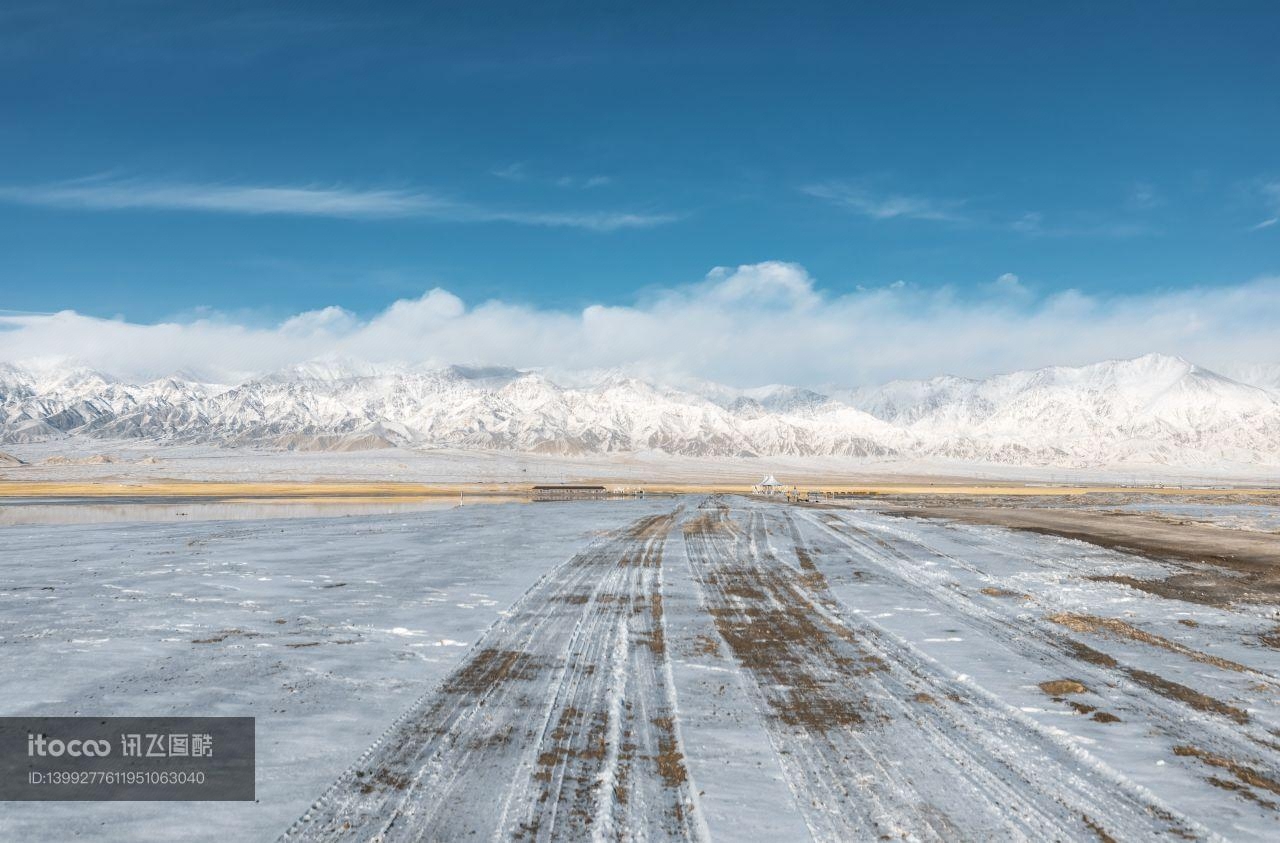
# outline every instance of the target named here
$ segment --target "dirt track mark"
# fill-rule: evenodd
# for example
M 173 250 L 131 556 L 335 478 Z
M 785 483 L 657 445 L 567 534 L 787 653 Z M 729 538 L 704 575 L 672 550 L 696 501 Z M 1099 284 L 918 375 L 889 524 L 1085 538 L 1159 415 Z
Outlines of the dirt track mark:
M 436 691 L 421 700 L 284 835 L 289 840 L 379 839 L 384 841 L 478 837 L 528 840 L 621 839 L 630 835 L 693 841 L 701 836 L 674 711 L 674 693 L 668 681 L 665 629 L 662 611 L 662 547 L 677 513 L 644 518 L 574 557 L 544 577 L 483 638 L 469 658 Z
M 1057 626 L 1022 615 L 1009 617 L 955 589 L 942 588 L 921 574 L 920 561 L 937 560 L 981 578 L 983 571 L 931 547 L 912 529 L 899 527 L 893 520 L 850 514 L 813 520 L 845 539 L 863 560 L 876 560 L 882 567 L 882 575 L 895 577 L 905 586 L 995 638 L 1024 653 L 1025 658 L 1059 666 L 1067 676 L 1079 673 L 1092 686 L 1122 690 L 1123 721 L 1145 720 L 1154 732 L 1173 742 L 1207 744 L 1220 757 L 1231 757 L 1257 769 L 1273 768 L 1275 745 L 1269 719 L 1255 720 L 1248 711 L 1150 671 L 1138 669 L 1062 633 Z M 1096 627 L 1110 636 L 1160 646 L 1104 622 Z M 1240 673 L 1202 652 L 1203 659 L 1193 659 L 1228 671 L 1227 676 Z M 1109 723 L 1117 715 L 1094 710 L 1093 719 Z M 1274 688 L 1274 677 L 1265 674 L 1264 681 Z M 1082 621 L 1074 631 L 1094 626 Z M 1246 669 L 1247 675 L 1258 675 L 1256 670 Z M 1010 552 L 1026 552 L 1011 546 Z M 1029 595 L 1033 603 L 1040 599 Z
M 946 602 L 1002 637 L 1020 641 L 1026 647 L 1041 649 L 1046 646 L 1077 660 L 1116 671 L 1134 683 L 1163 697 L 1183 704 L 1202 712 L 1221 716 L 1237 724 L 1249 723 L 1249 714 L 1237 707 L 1151 672 L 1135 668 L 1072 638 L 1021 620 L 1015 626 L 1008 619 L 986 610 L 964 597 L 947 595 L 942 590 L 928 589 L 928 593 L 934 600 L 946 596 Z M 907 573 L 914 565 L 903 547 L 896 546 L 883 537 L 843 521 L 834 513 L 824 513 L 821 524 L 863 551 L 902 565 L 899 570 Z M 1072 615 L 1064 614 L 1048 618 L 1078 632 L 1084 620 L 1062 623 Z M 1099 618 L 1097 627 L 1119 635 L 1119 628 Z M 1200 654 L 1202 662 L 1229 669 L 1207 654 Z M 1222 732 L 1234 742 L 1241 736 Z M 1181 654 L 1189 656 L 1197 651 L 1186 648 Z M 1120 636 L 1142 641 L 1142 633 L 1134 636 Z M 1172 734 L 1182 733 L 1183 727 L 1173 729 Z M 921 546 L 921 550 L 932 553 L 930 549 Z
M 1077 540 L 1102 547 L 1141 555 L 1180 566 L 1184 570 L 1163 580 L 1145 580 L 1129 577 L 1100 576 L 1097 580 L 1116 582 L 1163 597 L 1225 608 L 1236 602 L 1273 603 L 1280 600 L 1280 545 L 1270 533 L 1231 529 L 1207 524 L 1172 522 L 1154 515 L 1073 509 L 941 506 L 911 507 L 889 504 L 880 507 L 886 514 L 905 517 L 948 519 L 966 523 L 989 525 Z
M 872 839 L 883 836 L 929 839 L 1030 837 L 1036 839 L 1062 838 L 1064 829 L 1076 828 L 1076 836 L 1092 835 L 1081 819 L 1086 809 L 1101 817 L 1116 836 L 1147 836 L 1164 832 L 1190 833 L 1186 825 L 1133 789 L 1117 787 L 1115 780 L 1082 774 L 1070 749 L 1047 741 L 1016 711 L 975 693 L 971 686 L 952 680 L 918 652 L 849 613 L 808 569 L 813 556 L 800 540 L 789 514 L 722 509 L 686 523 L 684 532 L 689 561 L 705 607 L 727 647 L 744 672 L 796 802 L 815 840 Z M 783 536 L 793 538 L 796 548 L 773 548 Z
M 1077 613 L 1056 613 L 1048 616 L 1048 620 L 1078 632 L 1089 632 L 1097 634 L 1108 634 L 1114 637 L 1136 641 L 1182 655 L 1195 661 L 1212 665 L 1226 670 L 1263 675 L 1239 663 L 1193 649 L 1179 643 L 1140 629 L 1122 620 Z
M 1158 558 L 1206 563 L 1239 573 L 1261 575 L 1273 586 L 1278 583 L 1277 566 L 1280 562 L 1280 550 L 1271 534 L 1198 524 L 1170 523 L 1156 516 L 1134 513 L 1100 512 L 1076 509 L 966 507 L 941 506 L 925 508 L 885 507 L 887 513 L 917 517 L 954 519 L 968 523 L 992 525 L 1079 540 L 1100 546 Z
M 1187 757 L 1195 757 L 1207 765 L 1228 771 L 1241 783 L 1228 786 L 1219 781 L 1209 780 L 1214 784 L 1225 789 L 1242 790 L 1241 784 L 1280 796 L 1280 780 L 1251 766 L 1245 765 L 1190 745 L 1180 745 L 1173 748 L 1176 755 Z M 1249 791 L 1241 791 L 1274 810 L 1278 807 L 1272 802 L 1263 800 Z

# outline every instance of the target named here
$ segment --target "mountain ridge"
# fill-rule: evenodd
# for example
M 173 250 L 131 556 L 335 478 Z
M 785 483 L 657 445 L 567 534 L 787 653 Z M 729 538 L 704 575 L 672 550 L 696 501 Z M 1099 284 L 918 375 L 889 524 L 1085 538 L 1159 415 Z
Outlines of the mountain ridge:
M 1136 358 L 1072 367 L 1048 367 L 977 379 L 946 376 L 828 394 L 782 384 L 743 390 L 704 382 L 683 390 L 608 371 L 580 386 L 564 387 L 542 373 L 499 367 L 445 367 L 383 366 L 343 360 L 310 361 L 229 385 L 209 384 L 175 375 L 141 384 L 125 382 L 87 367 L 0 365 L 0 443 L 21 444 L 75 437 L 291 450 L 348 450 L 381 447 L 446 447 L 570 454 L 658 451 L 683 456 L 783 456 L 958 459 L 1022 465 L 1098 465 L 1139 461 L 1175 465 L 1218 463 L 1280 464 L 1280 393 L 1240 382 L 1179 357 L 1151 354 Z

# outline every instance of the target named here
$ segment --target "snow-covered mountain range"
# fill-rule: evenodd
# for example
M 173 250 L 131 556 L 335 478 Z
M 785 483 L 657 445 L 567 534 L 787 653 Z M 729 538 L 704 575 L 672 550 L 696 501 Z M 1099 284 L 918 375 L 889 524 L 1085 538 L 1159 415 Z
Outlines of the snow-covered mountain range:
M 1098 465 L 1134 462 L 1180 465 L 1240 464 L 1280 465 L 1280 395 L 1271 384 L 1275 368 L 1259 367 L 1259 386 L 1242 383 L 1175 357 L 1151 355 L 1078 367 L 1054 367 L 974 380 L 947 376 L 826 395 L 789 386 L 742 390 L 712 385 L 676 390 L 611 373 L 582 386 L 564 388 L 540 374 L 507 369 L 381 367 L 344 363 L 308 363 L 228 387 L 177 376 L 141 384 L 127 383 L 81 367 L 36 368 L 0 364 L 0 443 L 28 443 L 70 437 L 309 450 L 349 450 L 390 446 L 479 448 L 565 454 L 657 451 L 686 456 L 835 456 L 950 459 L 1028 465 Z

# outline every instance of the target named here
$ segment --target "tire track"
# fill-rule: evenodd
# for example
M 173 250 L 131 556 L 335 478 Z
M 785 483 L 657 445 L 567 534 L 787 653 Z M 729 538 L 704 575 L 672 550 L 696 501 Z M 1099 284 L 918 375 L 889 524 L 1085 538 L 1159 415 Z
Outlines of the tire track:
M 1172 833 L 1194 836 L 1200 831 L 1068 747 L 1046 739 L 1025 716 L 957 680 L 910 646 L 855 618 L 843 616 L 802 545 L 797 545 L 798 568 L 784 563 L 770 550 L 763 516 L 754 507 L 739 515 L 741 524 L 724 507 L 686 522 L 684 534 L 695 582 L 723 640 L 752 681 L 757 702 L 813 838 L 821 840 L 868 839 L 884 836 L 942 840 L 957 838 L 1095 839 L 1102 833 L 1128 840 Z
M 677 728 L 662 609 L 662 547 L 679 511 L 642 519 L 551 571 L 482 638 L 470 656 L 436 691 L 421 700 L 282 837 L 287 840 L 432 840 L 474 838 L 532 840 L 654 838 L 693 840 L 702 837 Z
M 846 547 L 894 578 L 901 586 L 945 608 L 949 614 L 998 641 L 1024 659 L 1045 665 L 1057 665 L 1056 675 L 1079 677 L 1089 688 L 1106 687 L 1123 692 L 1123 701 L 1112 705 L 1125 719 L 1142 720 L 1167 742 L 1173 755 L 1196 760 L 1201 769 L 1195 771 L 1211 786 L 1237 794 L 1275 817 L 1280 810 L 1274 796 L 1280 793 L 1280 747 L 1275 740 L 1280 734 L 1271 709 L 1244 709 L 1095 649 L 1066 631 L 1087 632 L 1094 621 L 1105 623 L 1106 619 L 1089 619 L 1084 623 L 1073 623 L 1069 615 L 1049 614 L 1041 619 L 1021 612 L 1015 619 L 992 609 L 957 589 L 943 587 L 921 575 L 920 558 L 935 557 L 975 575 L 982 573 L 977 568 L 930 545 L 927 540 L 892 520 L 846 512 L 837 515 L 823 512 L 819 517 L 804 513 L 813 523 L 838 536 Z M 1247 675 L 1257 691 L 1277 688 L 1276 678 L 1246 669 L 1242 672 L 1217 665 L 1224 672 L 1218 688 L 1225 691 L 1234 677 Z M 1040 612 L 1050 611 L 1041 605 L 1044 595 L 1028 595 Z M 1234 778 L 1226 781 L 1217 772 L 1226 768 Z M 992 540 L 1003 551 L 998 532 Z M 1200 661 L 1213 659 L 1199 652 Z
M 895 523 L 851 522 L 851 514 L 841 519 L 823 512 L 823 517 L 812 521 L 838 537 L 845 546 L 889 574 L 904 587 L 947 608 L 950 613 L 1022 653 L 1025 658 L 1047 664 L 1059 663 L 1061 671 L 1090 677 L 1094 682 L 1126 689 L 1126 709 L 1160 725 L 1161 731 L 1184 742 L 1210 742 L 1215 750 L 1246 760 L 1261 750 L 1274 751 L 1275 724 L 1261 712 L 1250 713 L 1194 689 L 1125 664 L 1066 633 L 1072 626 L 1054 620 L 1055 615 L 1038 619 L 1021 614 L 1014 619 L 977 602 L 970 595 L 953 588 L 941 587 L 920 572 L 919 555 L 942 559 L 977 576 L 983 576 L 977 567 L 944 553 L 898 528 Z M 1277 688 L 1273 677 L 1250 674 L 1250 680 Z M 1033 604 L 1039 606 L 1039 598 L 1030 594 Z

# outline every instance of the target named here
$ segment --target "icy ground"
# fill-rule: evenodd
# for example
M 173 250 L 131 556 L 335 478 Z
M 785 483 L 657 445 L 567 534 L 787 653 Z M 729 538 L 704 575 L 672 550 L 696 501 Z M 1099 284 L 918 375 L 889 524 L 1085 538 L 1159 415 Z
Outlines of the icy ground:
M 1178 575 L 1182 567 L 1044 535 L 890 516 L 857 509 L 692 496 L 641 501 L 490 506 L 389 516 L 168 524 L 0 528 L 0 696 L 10 714 L 250 714 L 258 717 L 258 804 L 7 804 L 0 814 L 0 839 L 64 839 L 77 835 L 149 840 L 368 839 L 614 838 L 626 830 L 648 838 L 776 840 L 946 839 L 1274 839 L 1280 832 L 1280 613 L 1270 604 L 1204 604 L 1163 597 L 1124 584 Z
M 6 715 L 254 715 L 257 720 L 258 803 L 5 803 L 0 812 L 0 840 L 54 840 L 77 836 L 123 840 L 266 840 L 275 837 L 416 698 L 441 680 L 478 638 L 538 577 L 602 533 L 668 504 L 622 501 L 601 505 L 495 505 L 403 515 L 195 523 L 0 528 L 0 698 Z
M 1203 522 L 1226 528 L 1255 531 L 1270 532 L 1280 534 L 1280 508 L 1265 505 L 1152 502 L 1133 502 L 1111 507 L 1100 508 L 1124 512 L 1150 513 L 1168 518 Z

